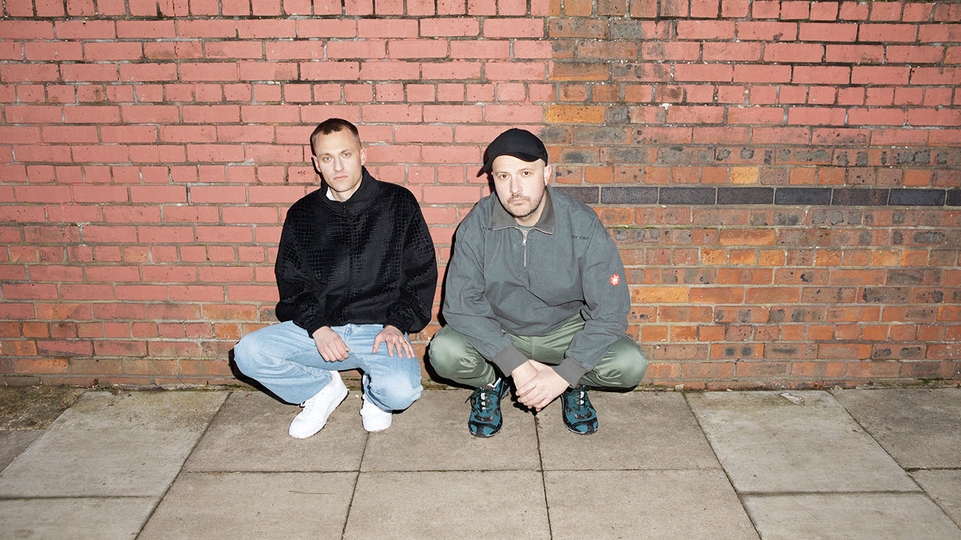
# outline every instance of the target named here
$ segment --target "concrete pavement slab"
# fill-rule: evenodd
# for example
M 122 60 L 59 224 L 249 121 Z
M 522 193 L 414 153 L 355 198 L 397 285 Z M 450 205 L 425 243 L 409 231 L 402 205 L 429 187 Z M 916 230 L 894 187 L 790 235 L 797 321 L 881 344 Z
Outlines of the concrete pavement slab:
M 209 422 L 227 396 L 226 392 L 204 391 L 142 391 L 116 394 L 108 392 L 88 392 L 66 411 L 31 445 L 0 473 L 0 497 L 138 496 L 161 496 L 173 480 Z
M 67 498 L 17 499 L 0 501 L 0 537 L 11 539 L 73 540 L 82 539 L 134 539 L 157 502 L 155 498 Z
M 911 474 L 921 486 L 956 524 L 961 528 L 961 468 L 951 470 L 928 470 L 917 471 Z
M 739 493 L 758 492 L 917 491 L 918 487 L 887 453 L 857 424 L 829 393 L 821 391 L 808 391 L 791 393 L 803 399 L 803 404 L 798 405 L 772 391 L 764 392 L 726 392 L 690 394 L 686 397 L 718 457 Z
M 546 471 L 545 480 L 553 540 L 582 539 L 603 540 L 612 539 L 757 540 L 758 536 L 727 478 L 720 469 L 696 470 L 590 471 Z
M 743 496 L 744 504 L 764 540 L 790 540 L 828 538 L 835 540 L 961 540 L 961 530 L 923 493 L 810 493 L 802 494 Z
M 2 470 L 8 465 L 36 439 L 44 432 L 37 430 L 25 430 L 9 431 L 5 430 L 0 432 L 0 470 Z
M 515 471 L 381 472 L 362 473 L 359 478 L 344 536 L 345 540 L 386 538 L 407 539 L 442 539 L 446 540 L 475 539 L 550 539 L 550 532 L 546 509 L 542 475 L 538 471 Z
M 326 539 L 341 538 L 357 476 L 357 472 L 307 473 L 197 473 L 185 472 L 179 476 L 139 536 L 137 540 L 212 540 L 309 538 Z
M 933 389 L 837 390 L 833 391 L 834 396 L 848 411 L 881 445 L 903 468 L 961 468 L 961 388 Z
M 262 392 L 238 391 L 231 394 L 186 463 L 185 469 L 191 471 L 358 471 L 367 436 L 361 424 L 359 392 L 351 392 L 347 399 L 333 412 L 324 428 L 309 439 L 294 439 L 288 435 L 289 424 L 302 409 L 282 402 Z
M 545 470 L 680 469 L 720 468 L 719 464 L 682 395 L 674 392 L 642 392 L 620 393 L 596 391 L 590 393 L 590 398 L 597 411 L 599 423 L 598 432 L 588 436 L 573 434 L 563 425 L 561 402 L 557 400 L 538 413 L 540 447 Z
M 459 389 L 428 391 L 406 411 L 395 415 L 392 426 L 385 431 L 371 434 L 364 455 L 362 471 L 536 470 L 541 466 L 537 450 L 537 439 L 532 415 L 515 407 L 506 398 L 502 405 L 505 426 L 495 437 L 484 439 L 471 436 L 466 425 L 471 405 L 467 401 L 472 391 Z

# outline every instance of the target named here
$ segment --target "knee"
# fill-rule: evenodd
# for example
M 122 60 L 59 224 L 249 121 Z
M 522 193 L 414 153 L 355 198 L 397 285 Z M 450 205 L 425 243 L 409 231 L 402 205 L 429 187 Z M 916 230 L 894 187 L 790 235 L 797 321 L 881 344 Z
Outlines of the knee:
M 615 386 L 622 388 L 631 388 L 637 386 L 643 378 L 647 369 L 648 363 L 644 355 L 639 346 L 632 342 L 628 346 L 620 347 L 612 361 L 610 367 L 611 378 Z
M 404 410 L 411 406 L 416 400 L 420 398 L 423 388 L 419 382 L 412 384 L 408 381 L 402 381 L 398 380 L 390 384 L 376 384 L 372 381 L 370 387 L 366 390 L 373 398 L 373 400 L 386 410 Z
M 246 335 L 234 346 L 234 361 L 239 371 L 245 375 L 256 378 L 274 359 L 274 357 L 269 349 L 258 335 L 259 330 Z
M 648 363 L 642 352 L 638 352 L 630 362 L 626 362 L 622 369 L 622 382 L 625 387 L 635 387 L 641 382 L 646 372 Z
M 234 361 L 239 371 L 244 374 L 249 376 L 252 369 L 253 359 L 257 356 L 254 350 L 253 341 L 248 334 L 242 338 L 234 347 Z
M 461 357 L 456 351 L 459 346 L 457 337 L 460 337 L 447 327 L 444 327 L 435 334 L 429 345 L 427 357 L 430 364 L 438 375 L 445 378 L 450 378 L 456 374 L 458 370 L 459 361 Z

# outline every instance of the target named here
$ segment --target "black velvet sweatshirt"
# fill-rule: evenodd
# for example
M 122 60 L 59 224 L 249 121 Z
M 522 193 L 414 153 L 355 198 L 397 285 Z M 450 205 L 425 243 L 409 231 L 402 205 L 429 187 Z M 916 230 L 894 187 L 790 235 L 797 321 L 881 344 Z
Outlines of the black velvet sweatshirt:
M 406 333 L 418 332 L 428 324 L 436 288 L 437 270 L 434 245 L 418 203 L 412 193 L 402 186 L 376 181 L 364 167 L 361 185 L 348 201 L 342 203 L 328 198 L 326 185 L 295 202 L 289 210 L 284 223 L 275 269 L 280 296 L 276 311 L 279 321 L 292 321 L 312 335 L 319 327 L 352 324 L 371 324 L 392 325 Z

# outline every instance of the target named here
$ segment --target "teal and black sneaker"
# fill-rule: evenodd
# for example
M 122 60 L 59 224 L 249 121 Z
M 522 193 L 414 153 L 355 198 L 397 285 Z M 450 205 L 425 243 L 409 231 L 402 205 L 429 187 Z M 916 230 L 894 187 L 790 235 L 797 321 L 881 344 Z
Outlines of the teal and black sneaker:
M 508 384 L 502 379 L 498 378 L 494 383 L 476 389 L 469 398 L 471 402 L 471 411 L 468 422 L 469 431 L 473 436 L 486 438 L 491 437 L 500 431 L 503 424 L 503 420 L 500 402 L 502 398 L 507 392 Z
M 598 421 L 595 409 L 591 404 L 588 395 L 588 387 L 580 385 L 566 390 L 561 396 L 563 408 L 563 420 L 566 427 L 572 432 L 577 434 L 586 435 L 596 432 L 598 428 Z

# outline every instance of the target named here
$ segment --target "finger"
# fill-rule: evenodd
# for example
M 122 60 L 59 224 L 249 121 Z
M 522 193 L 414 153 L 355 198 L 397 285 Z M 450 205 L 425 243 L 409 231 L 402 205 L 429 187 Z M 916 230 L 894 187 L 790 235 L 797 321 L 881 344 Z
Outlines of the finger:
M 517 396 L 519 402 L 525 406 L 532 407 L 537 404 L 540 400 L 539 394 L 534 389 L 528 388 L 522 396 L 519 392 Z
M 349 356 L 349 348 L 341 341 L 336 341 L 330 345 L 330 349 L 332 354 L 332 358 L 336 360 L 346 360 Z

